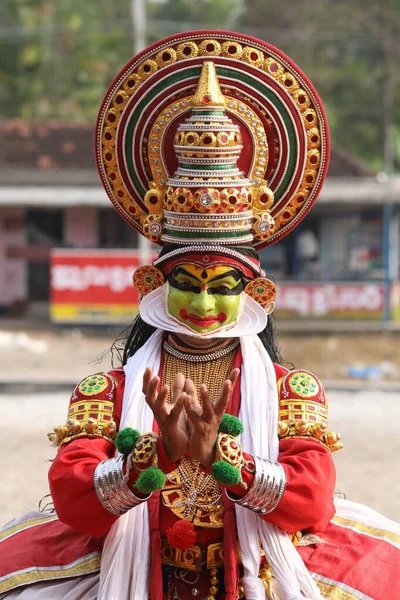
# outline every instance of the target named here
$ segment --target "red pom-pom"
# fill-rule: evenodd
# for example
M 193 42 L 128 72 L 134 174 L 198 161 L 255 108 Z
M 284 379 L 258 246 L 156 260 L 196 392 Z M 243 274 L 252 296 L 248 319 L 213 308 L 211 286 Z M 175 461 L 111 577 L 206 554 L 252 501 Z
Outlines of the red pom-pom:
M 185 550 L 193 546 L 197 538 L 197 534 L 192 523 L 187 520 L 180 520 L 175 523 L 172 527 L 166 530 L 166 535 L 168 543 L 172 546 L 178 549 Z

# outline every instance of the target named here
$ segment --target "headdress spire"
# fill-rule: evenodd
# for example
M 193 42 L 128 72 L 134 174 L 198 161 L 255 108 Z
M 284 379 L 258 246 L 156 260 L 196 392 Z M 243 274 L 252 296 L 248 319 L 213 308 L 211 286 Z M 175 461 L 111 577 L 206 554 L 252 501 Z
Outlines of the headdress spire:
M 207 61 L 203 63 L 199 80 L 196 91 L 193 97 L 193 108 L 202 107 L 208 107 L 212 108 L 216 107 L 225 108 L 225 99 L 220 89 L 220 87 L 216 72 L 215 65 L 212 61 Z

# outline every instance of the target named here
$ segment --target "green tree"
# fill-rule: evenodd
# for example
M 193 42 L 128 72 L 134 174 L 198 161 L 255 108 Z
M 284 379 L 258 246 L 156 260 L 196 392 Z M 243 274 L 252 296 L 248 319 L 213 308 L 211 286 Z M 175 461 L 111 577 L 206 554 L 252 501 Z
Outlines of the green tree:
M 247 9 L 241 24 L 243 28 L 279 47 L 303 68 L 314 84 L 322 98 L 328 114 L 333 141 L 368 162 L 377 169 L 382 169 L 385 126 L 385 119 L 390 118 L 396 126 L 400 125 L 400 91 L 399 87 L 400 73 L 397 65 L 400 58 L 400 3 L 393 0 L 317 0 L 248 0 Z M 388 94 L 392 94 L 393 114 L 388 115 Z
M 65 3 L 47 0 L 6 0 L 6 10 L 2 20 L 0 53 L 7 59 L 2 61 L 0 69 L 0 115 L 7 117 L 20 116 L 30 119 L 58 118 L 78 121 L 94 119 L 103 93 L 117 71 L 132 56 L 132 37 L 130 19 L 130 0 L 83 2 L 79 0 L 69 0 Z
M 246 0 L 147 0 L 147 35 L 149 43 L 176 32 L 202 28 L 234 29 L 264 39 L 286 52 L 308 75 L 321 95 L 328 114 L 333 141 L 378 169 L 383 169 L 383 149 L 389 138 L 389 124 L 393 122 L 394 148 L 398 148 L 396 133 L 400 130 L 400 41 L 400 2 L 394 0 Z M 0 115 L 7 118 L 20 116 L 29 119 L 59 119 L 93 122 L 104 92 L 115 74 L 133 54 L 131 0 L 65 0 L 2 0 L 2 17 L 0 31 Z
M 239 19 L 243 13 L 244 9 L 244 3 L 240 0 L 195 0 L 167 0 L 164 2 L 154 2 L 149 4 L 149 33 L 153 42 L 163 36 L 173 34 L 177 32 L 198 29 L 235 29 Z
M 104 93 L 118 70 L 131 58 L 133 53 L 131 0 L 89 0 L 85 3 L 80 0 L 2 0 L 2 23 L 0 27 L 0 51 L 2 58 L 0 69 L 0 116 L 9 118 L 19 116 L 29 119 L 46 119 L 53 118 L 78 121 L 93 121 Z M 195 3 L 187 0 L 170 0 L 164 3 L 148 3 L 148 43 L 179 30 L 179 22 L 189 22 L 189 28 L 204 27 L 215 27 L 222 23 L 231 27 L 241 7 L 240 0 L 199 0 Z

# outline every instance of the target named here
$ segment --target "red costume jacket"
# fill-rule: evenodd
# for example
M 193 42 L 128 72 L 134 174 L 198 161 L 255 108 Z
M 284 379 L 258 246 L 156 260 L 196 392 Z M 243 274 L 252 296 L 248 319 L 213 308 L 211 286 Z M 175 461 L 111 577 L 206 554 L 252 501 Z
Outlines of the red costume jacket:
M 388 525 L 386 532 L 337 515 L 328 523 L 334 512 L 332 499 L 335 476 L 330 451 L 340 447 L 337 437 L 322 427 L 327 415 L 326 399 L 322 386 L 312 375 L 304 371 L 287 371 L 281 367 L 275 366 L 280 406 L 278 429 L 280 440 L 279 460 L 288 476 L 286 490 L 277 508 L 264 517 L 288 531 L 306 530 L 318 533 L 325 543 L 297 547 L 310 573 L 314 573 L 325 595 L 342 590 L 344 585 L 377 600 L 400 598 L 399 581 L 396 577 L 398 561 L 397 537 Z M 31 513 L 5 527 L 0 536 L 0 593 L 40 581 L 51 583 L 65 577 L 77 577 L 99 571 L 103 538 L 117 518 L 103 509 L 94 490 L 93 474 L 98 462 L 114 454 L 113 443 L 93 432 L 91 418 L 104 424 L 103 433 L 112 419 L 119 420 L 124 388 L 124 373 L 121 368 L 110 373 L 88 378 L 77 386 L 72 396 L 69 412 L 75 418 L 82 421 L 82 432 L 71 432 L 69 443 L 66 435 L 70 426 L 56 428 L 65 440 L 50 470 L 50 484 L 60 521 L 55 514 Z M 209 544 L 224 537 L 224 553 L 229 547 L 234 550 L 224 559 L 226 598 L 236 598 L 237 573 L 235 520 L 233 508 L 226 504 L 223 529 L 198 529 L 198 543 Z M 152 542 L 151 600 L 161 600 L 160 536 L 176 519 L 173 513 L 159 502 L 156 493 L 148 500 Z M 238 413 L 240 402 L 239 385 L 236 385 L 228 410 L 234 414 Z M 159 443 L 160 464 L 166 471 L 173 468 Z M 201 598 L 207 591 L 207 575 L 206 581 L 196 585 L 200 590 Z M 191 598 L 190 589 L 178 589 L 184 599 Z M 241 366 L 239 351 L 234 366 Z M 244 493 L 240 488 L 229 490 L 237 494 Z M 251 485 L 251 476 L 244 472 L 247 482 Z M 49 581 L 49 568 L 53 576 Z
M 333 495 L 336 475 L 331 453 L 327 446 L 309 436 L 285 436 L 280 441 L 280 450 L 278 461 L 284 468 L 287 479 L 286 490 L 277 508 L 263 518 L 290 532 L 304 530 L 321 533 L 334 514 Z M 61 447 L 49 471 L 49 484 L 59 519 L 79 531 L 97 536 L 105 535 L 118 517 L 107 512 L 99 502 L 93 484 L 94 471 L 99 462 L 112 457 L 115 452 L 115 446 L 104 438 L 77 437 Z M 283 397 L 285 381 L 296 373 L 275 365 L 280 397 L 280 415 L 284 413 L 289 402 L 297 401 L 299 415 L 303 416 L 304 397 L 291 390 L 290 396 Z M 125 377 L 123 369 L 117 369 L 107 374 L 115 383 L 112 399 L 114 406 L 113 417 L 118 427 L 121 414 Z M 317 395 L 306 403 L 311 407 L 327 409 L 325 396 L 321 384 L 313 377 L 319 387 Z M 240 385 L 237 381 L 227 412 L 237 414 L 240 404 Z M 159 442 L 159 466 L 167 473 L 177 468 L 168 459 Z M 84 392 L 75 391 L 70 406 L 77 407 L 88 400 Z M 162 512 L 166 511 L 166 515 L 161 515 L 161 523 L 169 527 L 177 518 L 164 506 Z M 109 386 L 96 396 L 96 402 L 101 399 L 109 401 Z M 208 536 L 214 534 L 213 530 L 206 529 L 204 533 L 204 540 L 198 538 L 200 543 L 208 543 Z M 244 470 L 243 475 L 249 487 L 252 482 L 252 475 Z M 238 495 L 244 495 L 243 489 L 238 487 L 229 490 Z M 92 417 L 99 417 L 97 409 L 91 408 Z
M 274 511 L 262 517 L 290 533 L 304 530 L 317 533 L 323 531 L 334 514 L 333 496 L 335 481 L 335 469 L 326 437 L 311 435 L 311 428 L 324 423 L 327 417 L 327 408 L 325 394 L 321 384 L 312 374 L 304 371 L 289 371 L 275 364 L 280 403 L 280 421 L 278 425 L 280 434 L 279 461 L 285 471 L 287 480 L 286 489 L 280 503 Z M 60 520 L 80 532 L 99 537 L 104 536 L 118 518 L 104 509 L 95 492 L 93 481 L 94 472 L 99 462 L 112 457 L 116 449 L 109 440 L 94 434 L 89 437 L 84 427 L 80 434 L 67 436 L 49 471 L 50 488 L 56 510 Z M 69 415 L 86 422 L 91 418 L 104 424 L 113 419 L 119 427 L 124 389 L 125 377 L 123 369 L 117 369 L 107 374 L 99 374 L 101 390 L 95 390 L 94 381 L 89 377 L 79 384 L 72 395 Z M 155 520 L 161 537 L 179 518 L 161 503 L 154 505 L 154 498 L 149 507 L 150 514 L 157 510 L 158 514 Z M 224 528 L 210 528 L 196 527 L 197 543 L 206 546 L 223 540 Z M 170 463 L 159 438 L 158 447 L 158 465 L 166 473 L 173 471 L 177 465 Z M 240 407 L 240 384 L 238 380 L 227 409 L 228 413 L 237 415 Z M 236 486 L 229 488 L 229 492 L 238 496 L 245 493 L 241 487 Z M 249 488 L 254 476 L 243 470 L 242 475 Z M 241 354 L 238 350 L 233 367 L 241 366 Z M 295 430 L 293 424 L 297 421 L 308 426 Z M 308 377 L 307 390 L 298 384 Z M 131 481 L 133 485 L 136 477 L 132 474 Z

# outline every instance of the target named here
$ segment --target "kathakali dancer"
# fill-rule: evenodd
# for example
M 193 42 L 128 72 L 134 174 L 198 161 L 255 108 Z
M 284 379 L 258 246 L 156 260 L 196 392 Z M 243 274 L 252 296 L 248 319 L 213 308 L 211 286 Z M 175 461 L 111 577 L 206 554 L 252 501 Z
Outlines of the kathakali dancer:
M 399 526 L 361 505 L 334 499 L 335 471 L 331 453 L 341 448 L 340 436 L 329 430 L 326 392 L 316 376 L 304 369 L 288 370 L 282 366 L 271 317 L 275 299 L 275 284 L 262 270 L 257 252 L 288 234 L 310 210 L 323 184 L 329 160 L 329 138 L 325 114 L 314 88 L 298 67 L 276 48 L 246 35 L 221 31 L 199 31 L 176 35 L 147 48 L 124 67 L 107 91 L 97 121 L 96 152 L 102 182 L 116 209 L 134 229 L 162 248 L 156 261 L 135 271 L 133 281 L 141 296 L 139 314 L 125 343 L 123 366 L 110 372 L 91 375 L 78 384 L 72 394 L 66 425 L 56 427 L 53 437 L 59 449 L 48 476 L 56 513 L 30 513 L 8 525 L 0 534 L 0 597 L 11 599 L 123 600 L 320 599 L 399 599 Z

